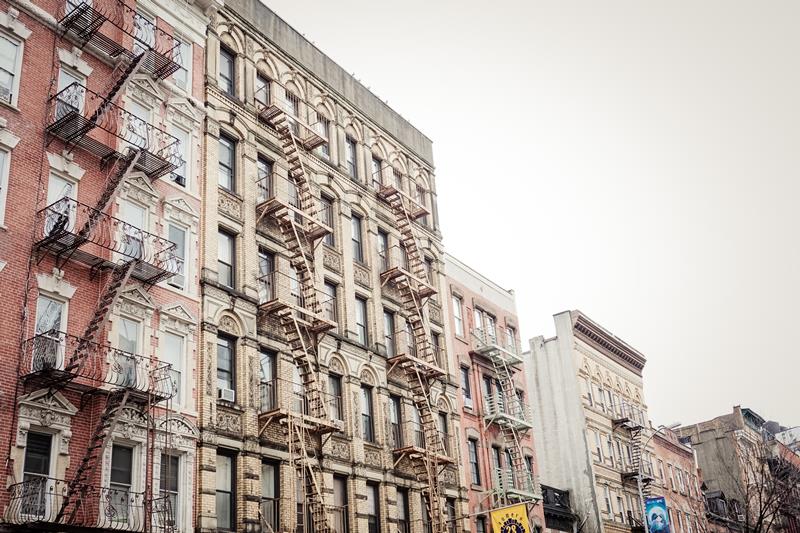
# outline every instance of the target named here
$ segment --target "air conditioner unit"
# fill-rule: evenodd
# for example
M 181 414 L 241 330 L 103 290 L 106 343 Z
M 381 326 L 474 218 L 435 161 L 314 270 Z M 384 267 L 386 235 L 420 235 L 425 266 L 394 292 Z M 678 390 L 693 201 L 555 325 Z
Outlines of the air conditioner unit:
M 235 402 L 235 391 L 231 389 L 223 388 L 218 389 L 218 398 L 225 401 L 231 402 Z

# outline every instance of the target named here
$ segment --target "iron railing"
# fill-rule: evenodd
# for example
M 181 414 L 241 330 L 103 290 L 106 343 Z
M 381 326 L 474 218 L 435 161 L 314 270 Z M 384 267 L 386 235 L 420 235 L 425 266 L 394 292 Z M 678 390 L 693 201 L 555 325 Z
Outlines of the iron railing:
M 311 150 L 328 142 L 328 124 L 326 119 L 311 108 L 308 104 L 279 85 L 274 81 L 256 91 L 255 100 L 258 114 L 261 119 L 271 124 L 280 114 L 285 114 L 288 126 L 299 143 L 307 150 Z
M 403 185 L 404 182 L 412 183 L 394 170 L 387 171 L 387 165 L 373 172 L 371 176 L 371 181 L 372 185 L 377 191 L 379 196 L 388 201 L 395 196 L 399 197 L 412 221 L 430 214 L 429 210 L 426 206 L 424 196 L 420 197 L 415 188 L 413 195 L 408 193 Z
M 304 295 L 300 281 L 293 276 L 276 271 L 263 275 L 258 278 L 259 294 L 259 304 L 268 308 L 276 307 L 290 307 L 299 311 L 299 318 L 307 319 L 314 318 L 322 319 L 325 306 L 333 305 L 335 300 L 332 296 L 319 289 L 314 288 L 315 305 L 308 296 Z
M 91 266 L 113 267 L 117 261 L 138 261 L 132 275 L 140 280 L 153 283 L 164 280 L 182 271 L 183 259 L 176 254 L 176 245 L 168 240 L 148 232 L 70 198 L 65 197 L 39 211 L 36 218 L 36 239 L 38 247 L 46 249 L 59 256 L 68 255 Z
M 20 526 L 46 523 L 55 525 L 83 527 L 135 532 L 148 530 L 158 533 L 168 533 L 174 530 L 170 518 L 172 514 L 169 503 L 162 502 L 163 498 L 150 499 L 144 493 L 131 491 L 126 489 L 84 485 L 72 488 L 68 500 L 67 508 L 62 513 L 62 507 L 70 490 L 69 483 L 64 480 L 40 476 L 31 476 L 21 482 L 9 486 L 10 499 L 6 508 L 4 518 L 6 523 Z M 74 507 L 79 500 L 80 504 L 76 513 Z
M 502 392 L 497 392 L 484 397 L 484 415 L 488 422 L 497 422 L 501 424 L 513 423 L 515 425 L 528 426 L 531 422 L 531 415 L 529 406 L 517 397 L 510 399 L 505 396 Z
M 453 457 L 454 445 L 454 437 L 448 433 L 437 429 L 435 437 L 436 441 L 435 448 L 431 449 L 427 444 L 424 429 L 421 423 L 411 420 L 399 422 L 392 422 L 390 425 L 390 433 L 389 438 L 392 449 L 396 451 L 408 448 L 414 448 L 435 453 L 443 457 Z
M 471 333 L 475 352 L 482 354 L 494 359 L 501 360 L 507 364 L 518 364 L 522 363 L 522 358 L 521 351 L 518 346 L 515 339 L 509 339 L 503 334 L 498 335 L 496 331 L 491 328 L 473 328 Z
M 312 196 L 306 199 L 301 198 L 296 184 L 293 180 L 273 173 L 260 178 L 257 183 L 258 194 L 256 205 L 260 213 L 271 214 L 281 217 L 292 217 L 302 234 L 312 240 L 319 238 L 332 232 L 331 224 L 332 216 L 331 208 L 322 209 L 320 200 Z
M 178 139 L 97 93 L 88 89 L 82 84 L 76 82 L 67 86 L 51 98 L 47 131 L 69 145 L 78 145 L 101 158 L 122 157 L 125 150 L 129 148 L 140 149 L 142 153 L 135 166 L 153 179 L 160 177 L 173 171 L 183 163 Z M 94 128 L 99 128 L 102 132 L 94 132 Z
M 74 381 L 76 385 L 94 388 L 106 385 L 149 393 L 164 400 L 175 395 L 171 364 L 154 361 L 149 358 L 127 352 L 105 344 L 100 344 L 58 331 L 48 331 L 36 335 L 23 342 L 22 353 L 21 377 L 42 382 L 42 384 L 55 383 L 65 378 Z M 81 354 L 79 360 L 74 354 Z
M 319 391 L 318 394 L 323 405 L 324 413 L 312 413 L 309 403 L 309 399 L 304 384 L 297 382 L 277 378 L 261 382 L 259 386 L 260 408 L 261 413 L 268 413 L 278 410 L 283 410 L 298 414 L 310 415 L 318 418 L 322 415 L 331 422 L 339 422 L 343 420 L 342 397 L 338 395 L 334 395 L 324 391 Z
M 512 468 L 504 467 L 506 468 L 493 468 L 493 485 L 495 490 L 508 493 L 535 494 L 536 490 L 534 476 L 526 468 L 523 472 Z
M 184 62 L 178 40 L 173 36 L 163 30 L 123 0 L 85 0 L 80 2 L 66 2 L 66 9 L 59 23 L 65 32 L 80 43 L 92 42 L 95 46 L 113 57 L 121 57 L 129 61 L 146 51 L 148 55 L 141 70 L 157 79 L 163 79 L 177 71 Z M 118 31 L 125 33 L 125 38 L 119 35 Z

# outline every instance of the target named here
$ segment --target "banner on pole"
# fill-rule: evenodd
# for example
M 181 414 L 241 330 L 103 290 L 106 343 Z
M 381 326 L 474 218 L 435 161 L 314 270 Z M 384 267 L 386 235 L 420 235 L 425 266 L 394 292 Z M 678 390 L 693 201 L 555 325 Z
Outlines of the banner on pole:
M 665 498 L 661 497 L 645 499 L 645 506 L 647 521 L 648 533 L 670 533 L 670 528 L 669 515 L 666 503 Z
M 492 526 L 492 531 L 499 533 L 530 533 L 529 523 L 526 505 L 521 504 L 493 510 L 489 513 Z

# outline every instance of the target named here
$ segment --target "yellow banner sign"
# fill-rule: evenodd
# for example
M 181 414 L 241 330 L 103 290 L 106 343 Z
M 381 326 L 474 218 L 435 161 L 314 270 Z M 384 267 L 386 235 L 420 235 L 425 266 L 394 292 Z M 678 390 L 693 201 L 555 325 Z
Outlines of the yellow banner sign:
M 490 516 L 492 527 L 492 531 L 496 533 L 530 533 L 529 523 L 526 505 L 520 504 L 491 511 Z

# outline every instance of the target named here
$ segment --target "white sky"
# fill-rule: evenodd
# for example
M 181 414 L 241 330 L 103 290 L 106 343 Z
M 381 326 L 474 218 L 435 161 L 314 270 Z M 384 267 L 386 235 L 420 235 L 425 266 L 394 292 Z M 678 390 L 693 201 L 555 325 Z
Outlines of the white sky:
M 507 288 L 515 288 L 524 336 L 553 335 L 552 314 L 576 307 L 646 354 L 645 390 L 654 423 L 693 422 L 728 412 L 735 403 L 787 424 L 800 424 L 797 390 L 800 367 L 795 336 L 800 330 L 795 304 L 800 298 L 799 179 L 800 157 L 800 3 L 792 1 L 748 2 L 725 0 L 651 2 L 633 1 L 540 1 L 406 0 L 402 2 L 269 0 L 270 7 L 433 139 L 443 233 L 448 251 Z

